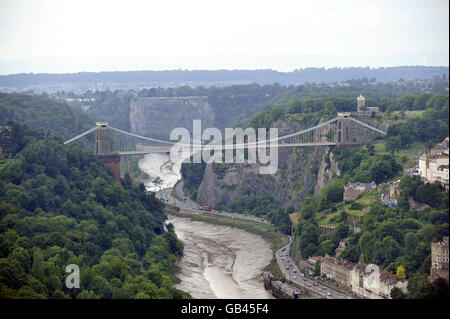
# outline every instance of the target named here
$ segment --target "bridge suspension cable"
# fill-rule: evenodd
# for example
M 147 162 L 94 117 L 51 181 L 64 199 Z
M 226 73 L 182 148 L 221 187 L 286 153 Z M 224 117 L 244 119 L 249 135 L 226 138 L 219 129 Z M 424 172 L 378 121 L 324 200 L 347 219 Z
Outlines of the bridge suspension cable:
M 82 137 L 92 132 L 97 128 L 95 127 L 93 127 L 93 128 L 82 133 L 64 142 L 64 145 L 66 145 L 75 141 L 76 140 L 77 140 Z
M 386 135 L 387 133 L 381 130 L 371 126 L 361 121 L 355 119 L 351 117 L 350 118 L 351 120 L 365 127 L 375 131 L 381 134 Z
M 334 118 L 306 129 L 279 137 L 266 139 L 258 136 L 260 140 L 248 142 L 243 144 L 234 144 L 226 145 L 225 148 L 253 148 L 259 145 L 274 147 L 278 146 L 283 147 L 308 146 L 314 146 L 337 145 L 337 122 L 341 117 L 334 117 Z M 117 152 L 125 154 L 143 153 L 150 152 L 163 152 L 175 145 L 190 147 L 199 150 L 206 150 L 214 147 L 214 143 L 202 144 L 181 143 L 177 141 L 166 141 L 138 135 L 108 125 L 110 133 L 111 152 Z M 94 131 L 98 127 L 94 127 L 64 142 L 64 146 L 81 138 Z M 363 122 L 350 117 L 351 120 L 360 125 L 381 134 L 386 135 L 386 133 Z

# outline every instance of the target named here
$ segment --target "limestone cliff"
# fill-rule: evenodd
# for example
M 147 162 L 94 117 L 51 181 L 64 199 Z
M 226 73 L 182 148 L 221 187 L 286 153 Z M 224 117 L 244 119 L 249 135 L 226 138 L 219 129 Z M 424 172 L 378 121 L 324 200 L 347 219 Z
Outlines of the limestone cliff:
M 203 128 L 210 126 L 214 121 L 214 113 L 208 102 L 207 97 L 154 97 L 152 98 L 135 98 L 130 103 L 130 113 L 129 118 L 131 131 L 135 133 L 147 133 L 148 136 L 155 137 L 167 137 L 172 129 L 178 127 L 182 127 L 187 129 L 192 132 L 192 120 L 201 119 Z
M 296 207 L 303 201 L 304 197 L 325 186 L 334 174 L 340 174 L 329 147 L 301 147 L 297 148 L 279 148 L 278 171 L 273 175 L 259 175 L 259 164 L 207 164 L 197 195 L 197 203 L 205 205 L 214 206 L 221 202 L 228 205 L 244 196 L 258 196 L 263 195 L 270 196 L 276 201 L 285 207 L 292 206 Z M 279 129 L 279 136 L 287 134 L 303 129 L 298 122 L 289 117 L 278 121 L 273 126 Z M 328 166 L 326 158 L 330 159 Z
M 340 175 L 340 171 L 337 163 L 334 159 L 334 154 L 327 146 L 327 151 L 323 153 L 323 157 L 318 171 L 317 180 L 314 191 L 315 194 L 318 194 L 320 190 L 330 182 L 334 175 Z

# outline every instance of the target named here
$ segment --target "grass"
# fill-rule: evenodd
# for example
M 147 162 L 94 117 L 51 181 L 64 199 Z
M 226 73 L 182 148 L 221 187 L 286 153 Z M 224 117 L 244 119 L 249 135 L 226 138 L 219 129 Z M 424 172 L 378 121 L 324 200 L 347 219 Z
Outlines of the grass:
M 289 215 L 290 220 L 294 227 L 296 227 L 298 223 L 298 212 L 295 212 Z
M 423 114 L 425 110 L 413 110 L 409 111 L 406 111 L 404 112 L 405 114 L 403 119 L 409 119 L 417 117 L 421 117 Z M 395 111 L 393 112 L 392 112 L 390 117 L 393 118 L 396 114 L 400 120 L 400 112 L 402 111 Z
M 356 202 L 364 206 L 368 206 L 372 203 L 376 202 L 378 198 L 378 192 L 375 190 L 374 190 L 363 194 L 362 194 L 360 198 L 356 199 L 355 203 Z
M 6 160 L 2 159 L 0 159 L 0 170 L 4 167 L 6 166 Z
M 324 218 L 319 221 L 319 225 L 328 225 L 329 220 L 334 217 L 340 214 L 340 212 L 336 212 L 332 213 L 327 215 L 326 214 Z
M 343 202 L 339 203 L 335 206 L 338 211 L 331 213 L 329 209 L 321 212 L 316 216 L 319 225 L 334 225 L 329 223 L 330 219 L 341 214 L 341 211 L 344 211 L 351 216 L 360 217 L 366 214 L 363 209 L 370 207 L 370 205 L 378 201 L 379 199 L 379 191 L 373 190 L 374 191 L 364 193 L 358 198 L 354 202 L 361 205 L 361 209 L 350 209 L 351 204 L 346 204 Z
M 365 213 L 361 210 L 352 210 L 348 208 L 345 208 L 345 210 L 348 214 L 353 216 L 360 217 L 364 215 Z

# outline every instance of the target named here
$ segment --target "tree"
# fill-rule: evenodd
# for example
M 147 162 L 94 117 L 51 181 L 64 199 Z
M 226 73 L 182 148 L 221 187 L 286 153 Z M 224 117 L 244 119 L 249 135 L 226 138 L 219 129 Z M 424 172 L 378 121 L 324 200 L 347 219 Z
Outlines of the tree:
M 158 175 L 152 182 L 155 186 L 159 187 L 159 190 L 161 190 L 161 186 L 163 182 L 163 181 Z
M 439 299 L 448 300 L 449 296 L 449 287 L 444 278 L 438 278 L 432 283 L 431 292 L 428 298 L 435 299 Z
M 314 274 L 315 276 L 319 276 L 321 272 L 320 267 L 320 262 L 316 261 L 316 263 L 314 265 Z
M 400 264 L 397 268 L 396 273 L 396 275 L 403 278 L 404 279 L 406 279 L 406 275 L 405 271 L 406 271 L 404 267 L 401 265 Z
M 397 287 L 393 287 L 391 291 L 390 295 L 392 299 L 404 299 L 406 297 L 402 290 Z
M 402 148 L 402 141 L 400 137 L 398 136 L 390 136 L 386 141 L 386 149 L 389 151 L 393 152 L 398 150 Z
M 43 278 L 44 274 L 44 267 L 43 263 L 44 261 L 42 251 L 38 248 L 34 251 L 33 256 L 33 262 L 31 270 L 32 275 L 37 279 L 40 280 Z

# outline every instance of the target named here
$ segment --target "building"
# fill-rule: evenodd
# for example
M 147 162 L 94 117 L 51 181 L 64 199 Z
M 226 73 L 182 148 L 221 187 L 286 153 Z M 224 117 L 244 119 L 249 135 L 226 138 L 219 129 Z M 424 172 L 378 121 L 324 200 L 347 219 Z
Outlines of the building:
M 441 153 L 437 154 L 423 154 L 419 159 L 419 173 L 422 178 L 428 182 L 440 182 L 444 187 L 448 189 L 449 183 L 449 156 L 446 154 Z
M 449 155 L 449 137 L 446 138 L 442 141 L 444 142 L 439 143 L 434 149 L 433 151 L 438 154 L 441 153 L 443 153 Z
M 397 202 L 399 197 L 401 193 L 400 186 L 400 179 L 389 184 L 389 196 L 390 200 Z
M 332 225 L 319 225 L 319 233 L 321 234 L 325 234 L 333 232 L 336 230 L 336 226 Z
M 344 188 L 343 200 L 354 200 L 361 194 L 376 189 L 376 184 L 373 180 L 371 183 L 359 183 L 361 182 L 353 183 L 349 182 Z
M 368 114 L 375 113 L 379 113 L 379 107 L 366 107 L 365 104 L 365 96 L 364 98 L 361 94 L 358 98 L 357 96 L 357 113 L 362 114 Z
M 430 278 L 431 283 L 438 278 L 444 278 L 449 285 L 449 237 L 445 236 L 442 241 L 431 244 L 431 261 Z
M 321 259 L 321 273 L 341 284 L 351 288 L 352 292 L 363 298 L 374 299 L 390 299 L 391 290 L 396 287 L 407 293 L 407 281 L 400 277 L 390 272 L 379 270 L 376 265 L 367 265 L 363 263 L 363 258 L 360 258 L 358 265 L 345 260 L 327 256 Z
M 369 299 L 391 299 L 390 292 L 395 287 L 399 288 L 402 292 L 407 293 L 407 280 L 404 279 L 390 272 L 378 270 L 378 275 L 374 268 L 377 266 L 369 267 L 366 265 L 359 264 L 352 269 L 350 277 L 351 277 L 351 288 L 353 292 L 361 297 Z M 373 271 L 369 271 L 369 269 L 374 269 Z
M 321 259 L 320 266 L 321 275 L 325 274 L 327 278 L 330 278 L 343 285 L 349 287 L 351 286 L 351 271 L 356 265 L 343 259 L 334 258 L 327 256 Z
M 360 94 L 359 98 L 358 96 L 357 99 L 357 113 L 362 112 L 365 107 L 365 97 L 364 97 Z

